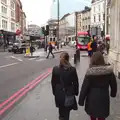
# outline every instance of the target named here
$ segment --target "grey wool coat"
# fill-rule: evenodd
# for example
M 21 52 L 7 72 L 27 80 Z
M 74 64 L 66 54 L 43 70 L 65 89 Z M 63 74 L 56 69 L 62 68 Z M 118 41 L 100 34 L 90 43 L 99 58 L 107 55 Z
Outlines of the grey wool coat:
M 85 104 L 85 111 L 86 111 L 88 115 L 98 118 L 107 118 L 109 116 L 110 106 L 110 96 L 113 97 L 115 97 L 117 92 L 117 85 L 116 78 L 114 74 L 112 68 L 111 70 L 111 66 L 95 66 L 90 68 L 89 68 L 85 76 L 81 90 L 79 100 L 79 105 L 82 106 Z M 109 89 L 110 88 L 112 89 Z

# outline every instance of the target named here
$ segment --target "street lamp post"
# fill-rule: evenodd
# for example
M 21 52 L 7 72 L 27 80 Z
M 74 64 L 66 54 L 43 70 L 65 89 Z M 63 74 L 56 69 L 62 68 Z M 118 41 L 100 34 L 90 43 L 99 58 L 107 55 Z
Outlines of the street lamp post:
M 58 1 L 57 5 L 58 11 L 57 9 L 58 13 L 58 32 L 57 36 L 58 46 L 57 46 L 59 50 L 59 23 L 60 11 L 60 4 L 59 0 Z

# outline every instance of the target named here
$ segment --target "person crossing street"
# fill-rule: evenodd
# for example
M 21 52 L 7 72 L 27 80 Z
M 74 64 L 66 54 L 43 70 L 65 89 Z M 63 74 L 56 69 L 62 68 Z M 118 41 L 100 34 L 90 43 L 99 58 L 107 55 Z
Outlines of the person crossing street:
M 48 51 L 48 56 L 46 58 L 48 59 L 50 54 L 52 54 L 53 58 L 55 57 L 52 51 L 53 51 L 53 47 L 51 43 L 50 43 L 48 47 L 49 53 Z

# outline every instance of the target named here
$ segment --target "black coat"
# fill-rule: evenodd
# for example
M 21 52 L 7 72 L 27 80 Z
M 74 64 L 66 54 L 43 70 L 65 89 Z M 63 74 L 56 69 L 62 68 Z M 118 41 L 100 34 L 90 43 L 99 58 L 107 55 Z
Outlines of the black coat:
M 48 48 L 50 53 L 51 52 L 53 51 L 53 46 L 51 44 L 47 47 L 50 47 Z
M 95 42 L 92 42 L 91 46 L 92 50 L 92 52 L 96 52 L 97 50 L 97 42 L 93 41 Z
M 51 81 L 53 94 L 55 97 L 56 108 L 57 107 L 64 107 L 64 103 L 62 102 L 63 100 L 62 101 L 63 96 L 60 96 L 61 101 L 59 104 L 56 100 L 56 96 L 57 86 L 61 84 L 61 79 L 60 81 L 61 75 L 61 71 L 62 73 L 62 78 L 65 78 L 63 79 L 64 85 L 66 89 L 71 87 L 71 85 L 73 89 L 70 89 L 69 91 L 72 95 L 76 95 L 77 97 L 79 90 L 79 86 L 77 73 L 75 68 L 73 67 L 72 67 L 69 69 L 65 69 L 62 67 L 56 66 L 58 67 L 54 67 L 53 70 L 52 75 L 52 79 Z M 77 103 L 75 98 L 75 103 L 72 107 L 71 109 L 77 110 Z
M 111 87 L 111 97 L 115 97 L 117 92 L 117 87 L 116 78 L 110 66 L 100 66 L 98 67 L 93 67 L 89 69 L 88 70 L 85 77 L 82 87 L 79 99 L 79 105 L 82 106 L 84 105 L 84 101 L 85 103 L 85 110 L 87 113 L 87 114 L 97 118 L 107 118 L 109 116 L 110 104 L 109 87 Z

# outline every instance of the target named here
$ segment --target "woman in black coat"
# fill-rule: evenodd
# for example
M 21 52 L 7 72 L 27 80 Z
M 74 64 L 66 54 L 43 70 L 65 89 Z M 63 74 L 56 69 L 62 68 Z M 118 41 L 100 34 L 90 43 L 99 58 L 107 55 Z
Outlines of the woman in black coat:
M 98 120 L 104 120 L 109 116 L 110 106 L 110 96 L 111 95 L 111 97 L 116 97 L 117 89 L 116 77 L 115 76 L 112 69 L 111 70 L 111 66 L 109 66 L 105 65 L 105 62 L 103 56 L 100 52 L 95 52 L 97 53 L 94 53 L 91 59 L 91 63 L 90 67 L 87 72 L 85 76 L 84 81 L 82 86 L 80 95 L 79 100 L 79 105 L 82 106 L 83 106 L 85 102 L 85 111 L 86 111 L 89 116 L 90 114 L 91 120 L 96 120 L 98 117 Z M 109 86 L 111 89 L 111 93 L 110 95 L 109 96 Z
M 70 110 L 77 110 L 77 103 L 75 98 L 75 94 L 77 97 L 79 89 L 78 78 L 77 73 L 75 68 L 70 65 L 69 61 L 69 57 L 68 53 L 62 53 L 60 57 L 60 65 L 53 68 L 51 84 L 52 84 L 52 89 L 54 97 L 55 95 L 55 99 L 56 107 L 60 108 L 59 109 L 59 120 L 69 120 Z M 70 107 L 66 107 L 65 104 L 65 95 L 63 93 L 64 90 L 65 92 L 68 96 L 74 96 L 73 99 L 74 97 L 73 101 L 74 101 L 72 105 Z

